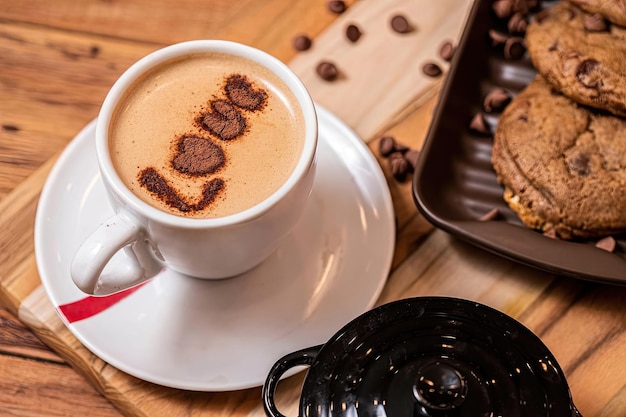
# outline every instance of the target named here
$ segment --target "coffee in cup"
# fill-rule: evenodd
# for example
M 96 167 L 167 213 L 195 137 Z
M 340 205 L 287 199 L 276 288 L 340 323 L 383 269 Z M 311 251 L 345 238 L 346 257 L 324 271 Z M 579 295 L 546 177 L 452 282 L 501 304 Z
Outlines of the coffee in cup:
M 208 52 L 176 58 L 152 68 L 131 86 L 117 105 L 109 125 L 109 146 L 114 167 L 124 184 L 143 201 L 161 210 L 180 216 L 199 218 L 221 217 L 243 211 L 263 201 L 278 189 L 292 173 L 302 150 L 304 138 L 304 124 L 302 112 L 293 93 L 279 77 L 261 64 L 242 57 L 222 53 Z
M 200 40 L 176 44 L 151 53 L 130 67 L 113 85 L 102 105 L 96 126 L 95 148 L 101 178 L 114 214 L 97 226 L 78 248 L 70 266 L 70 274 L 77 287 L 88 294 L 107 295 L 136 285 L 167 269 L 197 278 L 220 279 L 239 275 L 255 267 L 272 254 L 301 218 L 312 190 L 315 176 L 318 126 L 314 104 L 304 85 L 290 69 L 277 59 L 255 48 L 228 41 Z

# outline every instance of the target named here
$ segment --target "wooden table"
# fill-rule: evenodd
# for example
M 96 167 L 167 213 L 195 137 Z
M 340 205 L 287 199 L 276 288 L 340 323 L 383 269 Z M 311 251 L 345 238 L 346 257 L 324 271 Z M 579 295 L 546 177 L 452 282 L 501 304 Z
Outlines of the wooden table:
M 33 249 L 33 223 L 38 195 L 56 156 L 83 126 L 95 118 L 106 92 L 126 67 L 145 54 L 170 43 L 198 38 L 221 38 L 247 43 L 269 52 L 290 65 L 303 78 L 315 99 L 349 123 L 367 142 L 386 173 L 397 215 L 397 246 L 390 276 L 378 304 L 401 298 L 424 295 L 447 295 L 480 301 L 513 316 L 534 331 L 553 352 L 567 376 L 575 403 L 585 417 L 626 417 L 626 289 L 548 275 L 472 248 L 429 225 L 418 213 L 412 199 L 410 181 L 399 182 L 392 178 L 386 161 L 377 153 L 378 138 L 386 133 L 417 150 L 425 137 L 442 80 L 426 80 L 401 59 L 436 55 L 437 43 L 458 33 L 468 2 L 401 0 L 375 2 L 371 0 L 348 1 L 349 10 L 340 16 L 327 11 L 325 0 L 212 0 L 146 1 L 0 0 L 0 299 L 0 415 L 31 416 L 146 416 L 263 415 L 258 388 L 226 393 L 192 393 L 155 386 L 122 374 L 89 353 L 60 323 L 40 286 Z M 399 11 L 418 20 L 418 30 L 397 43 L 382 39 L 391 36 L 384 19 Z M 339 60 L 348 78 L 343 84 L 326 84 L 315 77 L 312 66 L 324 56 Z M 278 406 L 295 416 L 301 374 L 282 382 Z M 365 32 L 361 41 L 349 54 L 341 32 L 349 21 L 359 21 Z M 291 39 L 300 32 L 314 37 L 314 49 L 300 54 L 293 49 Z M 429 28 L 435 7 L 448 7 L 450 17 Z M 380 97 L 370 97 L 385 82 L 389 93 Z M 388 65 L 384 72 L 375 71 L 376 65 Z M 352 57 L 341 63 L 342 56 Z

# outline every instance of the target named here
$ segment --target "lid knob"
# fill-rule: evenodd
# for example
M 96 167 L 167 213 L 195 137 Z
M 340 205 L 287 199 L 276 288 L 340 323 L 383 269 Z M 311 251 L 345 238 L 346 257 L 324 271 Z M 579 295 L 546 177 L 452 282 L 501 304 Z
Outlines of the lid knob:
M 448 364 L 437 361 L 425 364 L 418 369 L 417 374 L 413 388 L 414 395 L 419 404 L 427 409 L 435 411 L 451 410 L 460 406 L 466 398 L 467 390 L 465 379 L 454 367 Z

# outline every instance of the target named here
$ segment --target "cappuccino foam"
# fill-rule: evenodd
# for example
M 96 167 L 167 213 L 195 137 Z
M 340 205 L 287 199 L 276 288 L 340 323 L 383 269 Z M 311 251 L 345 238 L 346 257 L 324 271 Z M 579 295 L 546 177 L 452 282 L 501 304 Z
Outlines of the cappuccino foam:
M 112 161 L 119 176 L 129 189 L 143 201 L 163 211 L 181 216 L 199 218 L 215 218 L 241 212 L 265 200 L 283 185 L 294 170 L 302 151 L 305 132 L 302 112 L 294 95 L 280 78 L 260 64 L 244 58 L 218 53 L 198 53 L 164 63 L 154 68 L 134 83 L 119 103 L 109 124 L 109 144 Z

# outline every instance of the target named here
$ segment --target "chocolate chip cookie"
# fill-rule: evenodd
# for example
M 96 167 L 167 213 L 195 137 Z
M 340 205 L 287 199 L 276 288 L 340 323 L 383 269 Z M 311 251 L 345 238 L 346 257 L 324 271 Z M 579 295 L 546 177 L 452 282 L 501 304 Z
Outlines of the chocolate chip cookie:
M 626 116 L 626 30 L 615 25 L 608 25 L 605 31 L 600 31 L 584 22 L 589 15 L 566 0 L 553 7 L 539 12 L 527 28 L 526 41 L 529 54 L 536 69 L 553 87 L 575 101 L 592 107 L 605 110 L 620 116 Z
M 572 3 L 589 13 L 596 14 L 596 13 L 602 16 L 608 20 L 614 23 L 622 26 L 626 26 L 626 0 L 568 0 Z
M 512 100 L 500 117 L 494 138 L 492 161 L 498 180 L 505 187 L 504 198 L 526 226 L 553 234 L 562 239 L 590 238 L 619 233 L 626 231 L 626 120 L 581 106 L 555 90 L 540 75 Z

